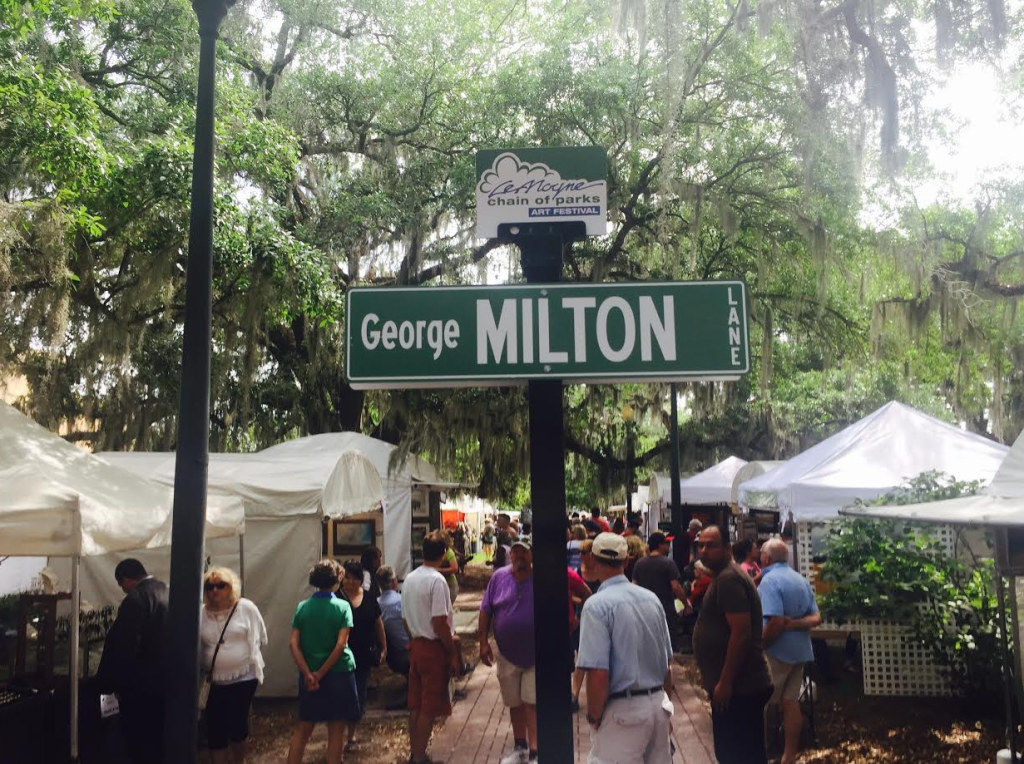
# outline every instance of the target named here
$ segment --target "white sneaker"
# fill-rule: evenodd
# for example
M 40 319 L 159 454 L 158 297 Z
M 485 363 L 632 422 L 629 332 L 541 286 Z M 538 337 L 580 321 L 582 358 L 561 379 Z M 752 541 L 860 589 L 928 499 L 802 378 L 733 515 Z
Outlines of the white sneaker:
M 499 764 L 528 764 L 529 760 L 529 753 L 527 749 L 517 748 L 512 752 L 501 759 Z

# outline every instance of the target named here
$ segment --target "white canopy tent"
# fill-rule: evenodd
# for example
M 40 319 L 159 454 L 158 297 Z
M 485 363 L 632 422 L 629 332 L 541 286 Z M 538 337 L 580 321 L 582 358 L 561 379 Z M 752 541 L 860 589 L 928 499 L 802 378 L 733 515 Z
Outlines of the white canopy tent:
M 893 519 L 955 525 L 984 526 L 1024 527 L 1024 433 L 1021 433 L 1007 454 L 991 482 L 977 494 L 946 500 L 914 504 L 847 507 L 839 511 L 842 515 Z
M 733 456 L 729 457 L 715 465 L 691 477 L 680 481 L 680 495 L 682 504 L 704 505 L 731 504 L 733 481 L 739 470 L 747 464 L 746 460 Z
M 737 505 L 739 502 L 739 486 L 744 483 L 766 473 L 776 468 L 785 463 L 783 460 L 756 460 L 748 462 L 740 468 L 734 476 L 730 493 L 730 505 Z
M 683 477 L 679 480 L 680 492 L 681 505 L 730 505 L 733 478 L 736 472 L 747 463 L 738 457 L 731 456 L 708 469 L 696 474 Z M 671 501 L 671 476 L 663 473 L 653 473 L 648 487 L 649 517 L 649 530 L 657 530 L 663 516 L 670 513 Z
M 258 605 L 266 621 L 269 642 L 264 651 L 266 670 L 260 695 L 289 696 L 295 693 L 295 672 L 288 646 L 291 618 L 297 603 L 309 595 L 306 573 L 321 556 L 323 518 L 342 518 L 382 509 L 384 559 L 402 579 L 411 571 L 412 491 L 416 485 L 446 486 L 432 465 L 413 455 L 392 470 L 391 461 L 396 446 L 355 432 L 322 434 L 296 439 L 250 454 L 209 454 L 210 491 L 238 496 L 244 502 L 246 523 L 244 594 Z M 101 453 L 103 459 L 163 483 L 173 484 L 173 453 Z M 87 584 L 103 602 L 115 595 L 100 565 L 86 567 Z M 234 550 L 213 543 L 209 549 L 213 562 L 237 568 L 241 565 Z M 157 571 L 167 562 L 155 558 L 151 563 Z
M 170 543 L 173 494 L 168 488 L 111 465 L 50 432 L 6 403 L 0 402 L 0 535 L 0 555 L 71 557 L 71 727 L 72 757 L 77 759 L 80 587 L 79 582 L 79 558 L 166 546 Z M 240 500 L 219 496 L 208 503 L 206 532 L 208 537 L 235 537 L 244 531 L 244 514 Z
M 792 514 L 796 521 L 835 518 L 842 507 L 852 504 L 857 499 L 870 500 L 896 487 L 907 479 L 929 470 L 940 470 L 962 480 L 990 480 L 1008 451 L 1007 447 L 940 421 L 901 403 L 891 402 L 847 428 L 789 460 L 785 464 L 739 486 L 738 497 L 740 506 L 747 509 L 765 509 Z

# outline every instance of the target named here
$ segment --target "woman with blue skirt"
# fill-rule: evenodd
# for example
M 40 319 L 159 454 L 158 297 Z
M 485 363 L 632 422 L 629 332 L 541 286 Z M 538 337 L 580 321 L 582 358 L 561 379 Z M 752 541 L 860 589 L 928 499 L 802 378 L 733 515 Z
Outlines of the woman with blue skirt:
M 291 653 L 299 669 L 299 720 L 292 733 L 287 764 L 300 764 L 307 743 L 316 723 L 326 722 L 328 730 L 327 764 L 340 764 L 343 759 L 347 723 L 357 721 L 361 715 L 354 674 L 355 661 L 347 640 L 353 624 L 352 609 L 347 601 L 332 596 L 339 582 L 337 564 L 330 560 L 322 560 L 311 569 L 308 582 L 318 591 L 299 604 L 293 617 L 290 644 Z

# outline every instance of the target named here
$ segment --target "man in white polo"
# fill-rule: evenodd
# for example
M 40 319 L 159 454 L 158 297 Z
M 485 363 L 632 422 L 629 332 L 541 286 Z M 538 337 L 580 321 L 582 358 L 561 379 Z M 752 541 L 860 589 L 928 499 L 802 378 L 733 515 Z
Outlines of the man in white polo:
M 670 731 L 672 704 L 667 692 L 672 686 L 671 668 L 672 649 L 662 604 L 652 592 L 631 584 L 623 573 L 627 552 L 627 541 L 616 533 L 600 533 L 593 542 L 594 573 L 601 586 L 583 605 L 577 667 L 587 671 L 587 718 L 592 728 L 589 764 L 614 764 L 618 762 L 642 762 L 653 764 L 671 761 Z

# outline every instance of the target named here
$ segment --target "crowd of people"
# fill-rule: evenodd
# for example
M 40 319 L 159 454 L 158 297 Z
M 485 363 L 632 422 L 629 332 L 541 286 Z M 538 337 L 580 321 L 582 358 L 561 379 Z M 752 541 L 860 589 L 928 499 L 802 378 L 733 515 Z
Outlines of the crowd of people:
M 568 517 L 566 540 L 570 605 L 566 620 L 573 650 L 564 667 L 571 680 L 573 710 L 578 712 L 581 689 L 586 686 L 586 717 L 592 728 L 590 762 L 670 762 L 672 653 L 692 651 L 710 701 L 715 754 L 721 764 L 766 762 L 764 714 L 769 702 L 780 707 L 784 741 L 782 764 L 795 763 L 803 719 L 798 699 L 805 665 L 812 657 L 809 631 L 821 622 L 809 583 L 789 566 L 789 547 L 780 539 L 731 543 L 721 528 L 694 521 L 682 539 L 682 571 L 671 554 L 673 539 L 658 531 L 641 538 L 638 522 L 617 522 L 613 528 L 595 509 L 588 517 Z M 453 625 L 460 566 L 449 535 L 435 530 L 422 541 L 423 563 L 400 584 L 377 549 L 367 549 L 359 561 L 320 560 L 308 573 L 311 596 L 296 605 L 288 644 L 297 669 L 298 717 L 289 742 L 288 764 L 299 764 L 316 723 L 327 724 L 328 762 L 336 764 L 359 743 L 356 730 L 365 710 L 370 672 L 381 664 L 406 677 L 411 764 L 430 762 L 427 751 L 434 722 L 452 712 L 452 680 L 470 670 Z M 520 526 L 502 512 L 480 532 L 485 554 L 494 568 L 483 595 L 478 619 L 480 663 L 495 666 L 502 700 L 509 710 L 514 745 L 500 764 L 524 764 L 537 759 L 536 665 L 532 542 L 528 523 Z M 245 762 L 250 706 L 264 670 L 265 625 L 256 604 L 243 597 L 237 573 L 215 566 L 204 574 L 201 628 L 201 709 L 213 762 Z M 101 691 L 117 693 L 127 751 L 132 762 L 159 762 L 163 703 L 159 675 L 167 610 L 167 586 L 150 575 L 137 560 L 123 560 L 114 575 L 126 595 L 107 638 L 97 677 Z
M 765 710 L 770 703 L 781 709 L 784 748 L 781 764 L 795 763 L 803 720 L 799 700 L 805 665 L 813 659 L 809 631 L 821 622 L 810 584 L 790 567 L 789 548 L 781 538 L 769 538 L 761 548 L 751 538 L 732 544 L 721 528 L 692 521 L 680 543 L 686 563 L 681 571 L 671 553 L 673 539 L 658 531 L 641 540 L 638 522 L 618 521 L 610 526 L 596 509 L 588 516 L 570 517 L 566 532 L 570 608 L 569 625 L 574 652 L 571 684 L 573 709 L 578 710 L 581 690 L 586 685 L 586 714 L 592 728 L 590 762 L 663 762 L 671 760 L 671 661 L 674 652 L 694 652 L 702 683 L 711 701 L 715 756 L 723 764 L 755 764 L 766 761 Z M 532 570 L 532 547 L 528 536 L 517 536 L 515 525 L 499 515 L 496 529 L 485 529 L 483 539 L 492 533 L 498 548 L 479 617 L 480 661 L 496 665 L 501 697 L 510 710 L 514 748 L 500 764 L 517 764 L 536 760 L 536 696 Z M 501 568 L 500 550 L 507 544 L 508 566 Z M 498 648 L 496 654 L 488 640 L 492 631 Z

